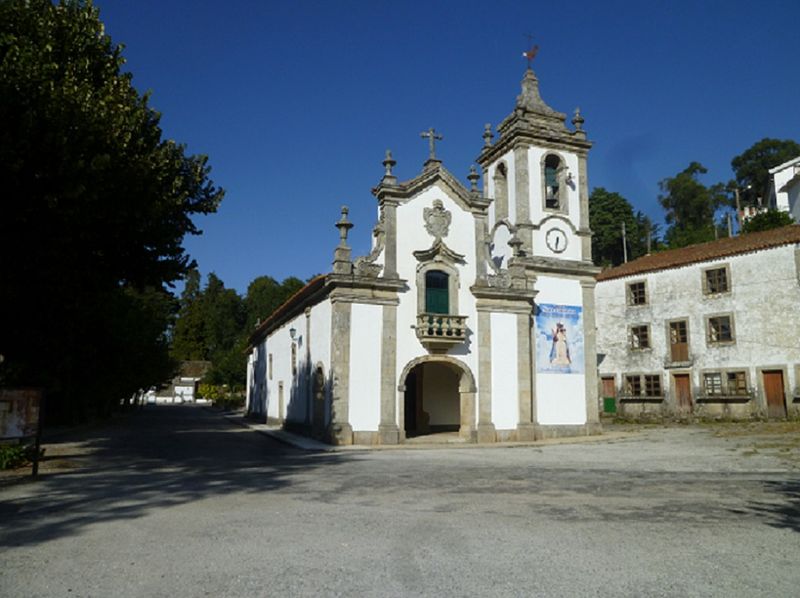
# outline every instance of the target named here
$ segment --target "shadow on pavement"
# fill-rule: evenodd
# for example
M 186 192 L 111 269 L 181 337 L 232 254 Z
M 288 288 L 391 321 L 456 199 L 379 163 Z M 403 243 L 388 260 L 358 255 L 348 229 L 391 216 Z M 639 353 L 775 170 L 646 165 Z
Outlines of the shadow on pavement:
M 754 502 L 749 504 L 745 512 L 755 514 L 764 520 L 766 524 L 775 527 L 800 532 L 800 481 L 763 481 L 764 489 L 772 495 L 782 496 L 780 503 L 774 502 Z
M 149 406 L 144 410 L 102 427 L 81 432 L 82 438 L 59 437 L 58 443 L 78 442 L 81 450 L 88 449 L 90 454 L 78 458 L 79 469 L 46 473 L 37 481 L 0 489 L 0 547 L 32 545 L 56 538 L 81 533 L 86 526 L 113 520 L 137 518 L 149 511 L 233 493 L 267 493 L 287 486 L 291 475 L 333 465 L 348 459 L 348 455 L 337 453 L 314 454 L 290 448 L 272 439 L 232 423 L 197 406 Z M 68 458 L 77 458 L 71 450 Z

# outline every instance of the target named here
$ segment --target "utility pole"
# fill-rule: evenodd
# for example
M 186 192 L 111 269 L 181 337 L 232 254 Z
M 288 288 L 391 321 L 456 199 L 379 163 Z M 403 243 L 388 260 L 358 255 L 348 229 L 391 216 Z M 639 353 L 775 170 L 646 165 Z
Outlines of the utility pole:
M 733 235 L 733 229 L 732 218 L 730 213 L 728 213 L 727 216 L 727 221 L 728 237 L 732 237 Z
M 737 227 L 739 232 L 741 232 L 742 226 L 740 199 L 739 189 L 737 185 L 735 188 L 734 186 L 736 208 L 737 222 Z
M 623 251 L 624 263 L 627 263 L 628 259 L 627 250 L 626 227 L 624 220 L 622 223 L 622 235 Z

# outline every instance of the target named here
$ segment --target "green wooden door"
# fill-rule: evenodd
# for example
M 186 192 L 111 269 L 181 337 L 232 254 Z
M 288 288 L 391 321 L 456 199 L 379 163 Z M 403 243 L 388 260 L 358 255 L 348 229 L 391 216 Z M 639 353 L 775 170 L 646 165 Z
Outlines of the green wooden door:
M 426 273 L 425 280 L 426 287 L 425 292 L 425 311 L 428 313 L 443 314 L 449 314 L 449 302 L 448 275 L 441 271 L 432 270 Z

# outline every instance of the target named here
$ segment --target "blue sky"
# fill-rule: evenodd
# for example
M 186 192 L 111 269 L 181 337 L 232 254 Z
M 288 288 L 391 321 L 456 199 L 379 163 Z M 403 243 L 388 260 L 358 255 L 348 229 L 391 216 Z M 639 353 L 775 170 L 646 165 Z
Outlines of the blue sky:
M 213 180 L 228 192 L 217 214 L 197 219 L 204 235 L 186 238 L 185 246 L 205 274 L 212 271 L 240 293 L 258 275 L 307 277 L 329 270 L 338 236 L 334 226 L 341 204 L 348 204 L 355 227 L 350 235 L 355 256 L 367 252 L 377 206 L 369 190 L 381 179 L 383 153 L 390 147 L 398 163 L 394 173 L 403 180 L 416 176 L 427 156 L 427 144 L 418 133 L 432 126 L 445 135 L 436 152 L 446 167 L 463 181 L 480 150 L 484 123 L 498 124 L 512 110 L 526 63 L 522 56 L 529 32 L 541 49 L 534 63 L 544 101 L 568 115 L 580 105 L 589 137 L 595 144 L 589 155 L 589 185 L 619 192 L 636 207 L 660 222 L 663 213 L 657 202 L 658 182 L 698 160 L 710 170 L 704 183 L 731 179 L 730 159 L 764 137 L 800 140 L 799 87 L 796 28 L 800 18 L 798 1 L 544 2 L 529 0 L 486 2 L 317 1 L 265 2 L 245 1 L 97 0 L 108 34 L 126 46 L 124 54 L 138 90 L 152 92 L 151 105 L 161 112 L 165 136 L 186 144 L 189 152 L 209 155 Z

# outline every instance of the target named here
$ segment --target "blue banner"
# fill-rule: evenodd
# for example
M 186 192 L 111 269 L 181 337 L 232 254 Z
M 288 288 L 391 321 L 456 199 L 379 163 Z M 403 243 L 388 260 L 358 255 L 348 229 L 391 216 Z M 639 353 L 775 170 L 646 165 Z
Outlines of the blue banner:
M 582 307 L 578 306 L 549 304 L 537 304 L 535 321 L 536 363 L 536 372 L 548 373 L 579 374 L 584 373 L 584 337 L 582 313 Z

